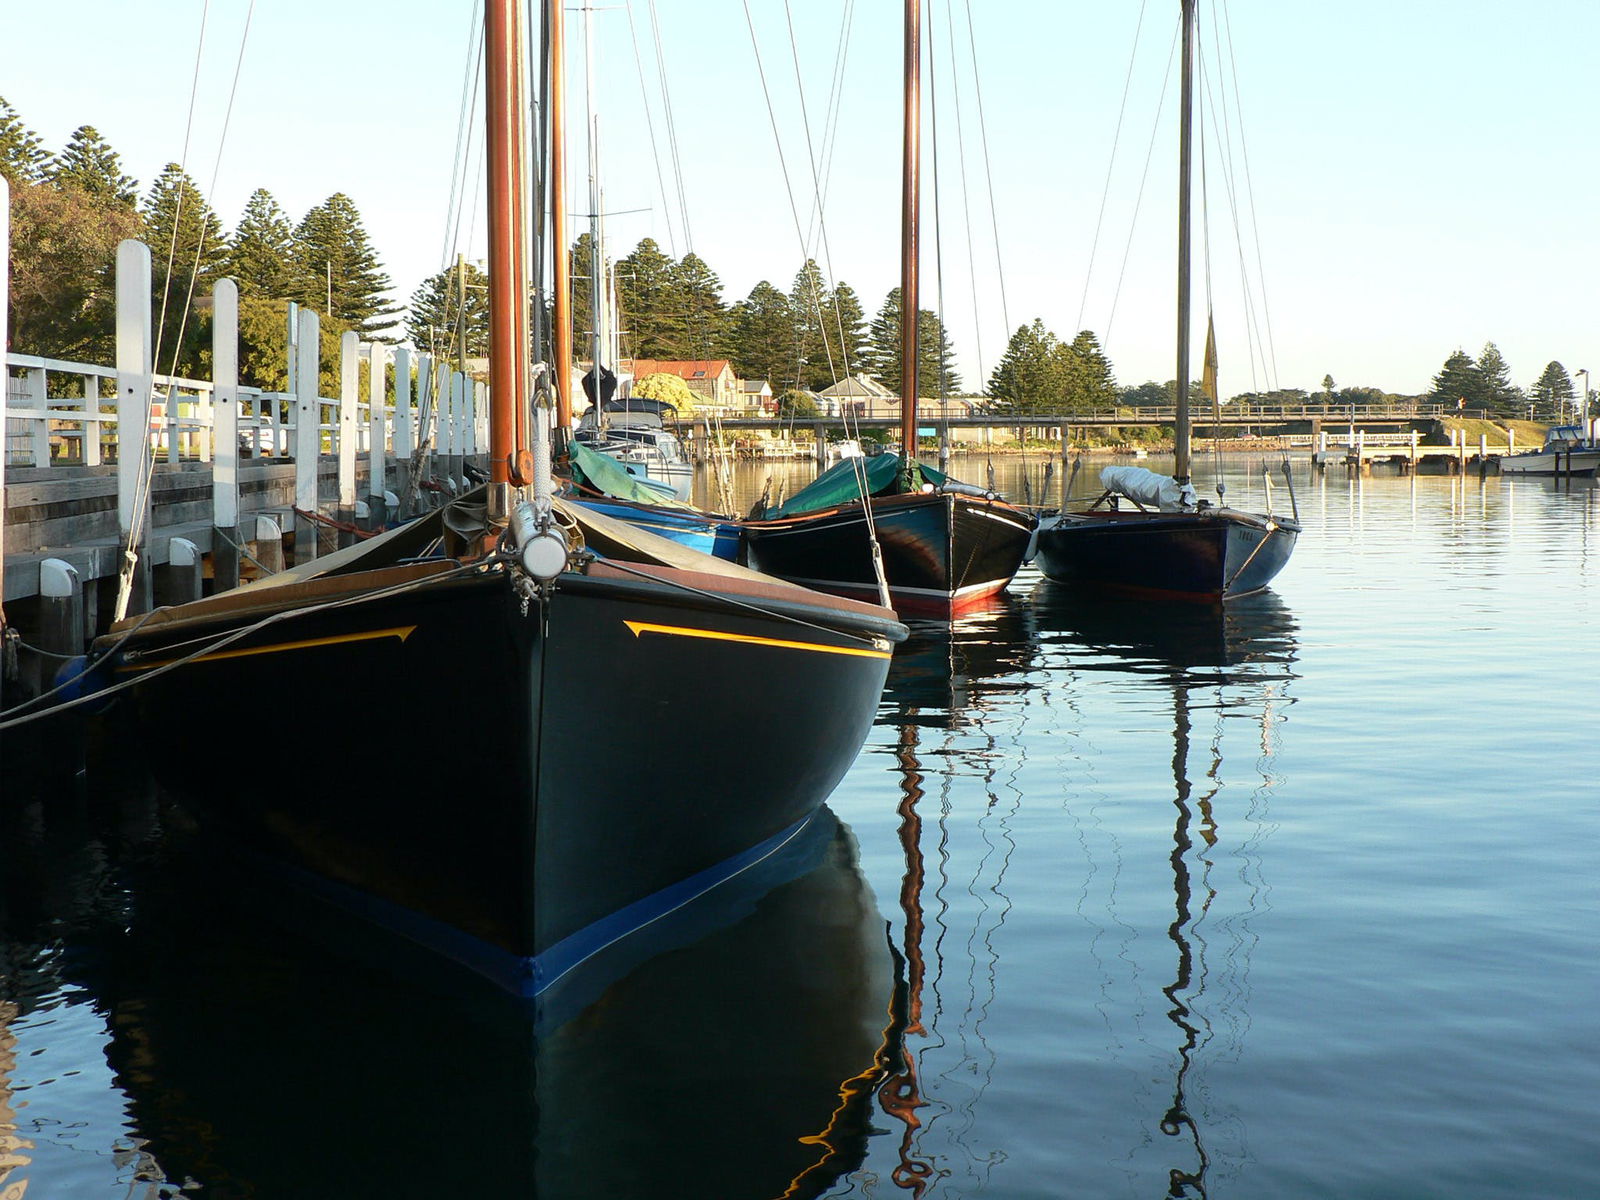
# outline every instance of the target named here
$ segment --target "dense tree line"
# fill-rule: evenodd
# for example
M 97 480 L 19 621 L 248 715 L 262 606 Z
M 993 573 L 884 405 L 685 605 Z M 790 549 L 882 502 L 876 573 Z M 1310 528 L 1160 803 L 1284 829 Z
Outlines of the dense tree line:
M 870 323 L 854 288 L 842 281 L 829 285 L 815 260 L 805 260 L 786 291 L 763 279 L 742 300 L 726 303 L 718 274 L 692 251 L 676 261 L 648 237 L 611 266 L 623 356 L 672 360 L 729 359 L 740 378 L 767 380 L 778 395 L 790 391 L 819 391 L 851 375 L 867 374 L 897 393 L 900 386 L 899 289 L 891 290 Z M 935 313 L 919 309 L 919 391 L 926 396 L 957 393 L 960 388 L 951 341 Z M 587 233 L 571 246 L 572 312 L 577 355 L 586 359 L 592 330 L 593 250 Z M 413 313 L 427 303 L 427 284 L 413 298 Z
M 10 325 L 12 344 L 49 357 L 105 363 L 114 356 L 115 253 L 118 241 L 137 237 L 151 248 L 156 367 L 159 372 L 202 377 L 210 370 L 209 313 L 204 301 L 218 277 L 233 276 L 240 288 L 240 366 L 243 382 L 270 388 L 284 387 L 288 304 L 295 301 L 323 314 L 325 340 L 353 328 L 365 339 L 387 339 L 399 311 L 386 303 L 390 284 L 351 198 L 337 192 L 293 223 L 265 188 L 254 193 L 230 236 L 198 187 L 178 164 L 168 163 L 141 197 L 137 181 L 125 174 L 118 154 L 92 126 L 80 126 L 54 156 L 8 103 L 0 97 L 0 169 L 12 190 Z
M 1527 417 L 1554 420 L 1570 416 L 1578 391 L 1565 367 L 1558 360 L 1549 362 L 1531 386 L 1525 389 L 1512 383 L 1509 365 L 1493 341 L 1487 343 L 1475 361 L 1460 348 L 1449 355 L 1434 378 L 1427 399 L 1450 408 L 1485 410 L 1502 417 Z

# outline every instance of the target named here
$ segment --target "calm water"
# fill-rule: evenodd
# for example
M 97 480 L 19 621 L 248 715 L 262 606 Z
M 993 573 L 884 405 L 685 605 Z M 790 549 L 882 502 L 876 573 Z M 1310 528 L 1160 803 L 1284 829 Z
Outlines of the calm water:
M 796 858 L 550 1029 L 453 991 L 352 935 L 333 940 L 292 917 L 268 922 L 181 867 L 181 824 L 135 780 L 29 806 L 9 788 L 0 831 L 0 1197 L 250 1196 L 846 1197 L 1590 1197 L 1600 1194 L 1595 1007 L 1600 803 L 1592 749 L 1600 708 L 1588 663 L 1600 631 L 1600 492 L 1587 483 L 1442 477 L 1314 478 L 1301 467 L 1294 481 L 1307 532 L 1274 593 L 1216 610 L 1082 604 L 1026 572 L 996 609 L 950 629 L 924 626 L 898 656 L 871 740 Z M 1245 500 L 1247 460 L 1230 462 L 1230 499 Z M 275 768 L 242 744 L 240 770 Z M 1014 462 L 999 481 L 1021 494 Z

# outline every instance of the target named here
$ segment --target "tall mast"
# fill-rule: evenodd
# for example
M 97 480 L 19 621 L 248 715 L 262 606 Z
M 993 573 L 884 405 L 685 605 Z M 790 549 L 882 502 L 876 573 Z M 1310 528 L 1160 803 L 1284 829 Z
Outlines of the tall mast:
M 917 324 L 918 303 L 918 236 L 920 164 L 920 0 L 905 0 L 904 35 L 904 87 L 900 336 L 902 365 L 901 384 L 901 429 L 902 463 L 908 478 L 913 476 L 917 452 L 918 347 Z
M 1191 470 L 1191 420 L 1189 411 L 1190 263 L 1192 103 L 1193 35 L 1197 0 L 1181 0 L 1183 17 L 1181 74 L 1177 312 L 1177 406 L 1175 426 L 1175 477 L 1180 484 L 1189 482 Z
M 572 422 L 571 376 L 572 360 L 571 276 L 565 192 L 565 89 L 563 0 L 548 0 L 549 106 L 549 154 L 550 240 L 552 251 L 552 351 L 556 396 L 556 425 L 559 430 L 570 430 Z M 563 446 L 558 436 L 557 447 Z
M 519 0 L 486 0 L 485 18 L 486 144 L 489 203 L 490 383 L 490 520 L 501 525 L 509 521 L 511 460 L 515 451 L 515 408 L 524 361 L 519 357 L 525 349 L 526 324 L 522 311 L 527 292 L 521 240 L 514 231 L 523 214 L 517 210 L 523 115 L 520 94 L 520 73 L 514 50 L 521 45 L 521 8 Z
M 593 34 L 593 9 L 584 7 L 585 79 L 586 114 L 588 119 L 588 144 L 590 233 L 591 357 L 592 361 L 594 418 L 596 429 L 604 427 L 604 406 L 601 385 L 602 361 L 608 350 L 606 273 L 601 215 L 602 202 L 599 173 L 598 126 L 595 98 L 595 58 Z

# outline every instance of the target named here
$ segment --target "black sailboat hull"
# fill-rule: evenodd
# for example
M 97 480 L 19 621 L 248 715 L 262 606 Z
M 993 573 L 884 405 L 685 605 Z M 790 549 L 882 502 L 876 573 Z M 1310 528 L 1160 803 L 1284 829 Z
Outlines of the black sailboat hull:
M 1144 594 L 1215 600 L 1245 596 L 1267 587 L 1290 558 L 1300 527 L 1292 521 L 1219 508 L 1177 513 L 1123 512 L 1068 513 L 1043 523 L 1037 534 L 1036 561 L 1044 576 L 1063 583 Z
M 1004 589 L 1020 567 L 1032 534 L 1033 518 L 999 499 L 936 491 L 875 497 L 869 514 L 859 501 L 793 517 L 745 523 L 745 542 L 749 563 L 759 571 L 830 593 L 865 600 L 877 600 L 879 589 L 871 552 L 873 534 L 879 544 L 893 608 L 899 615 L 948 619 L 977 608 Z
M 804 826 L 852 762 L 869 727 L 901 627 L 883 613 L 790 589 L 665 568 L 592 564 L 587 574 L 564 574 L 547 603 L 523 604 L 504 569 L 428 577 L 426 567 L 401 567 L 292 588 L 253 604 L 150 622 L 123 647 L 116 677 L 133 681 L 132 709 L 156 776 L 205 823 L 314 890 L 444 952 L 519 994 L 534 996 L 600 949 L 780 848 Z M 294 729 L 283 761 L 263 762 L 240 734 L 270 720 Z M 166 672 L 158 669 L 220 633 L 251 628 L 275 610 L 294 615 Z M 391 593 L 328 609 L 380 586 Z

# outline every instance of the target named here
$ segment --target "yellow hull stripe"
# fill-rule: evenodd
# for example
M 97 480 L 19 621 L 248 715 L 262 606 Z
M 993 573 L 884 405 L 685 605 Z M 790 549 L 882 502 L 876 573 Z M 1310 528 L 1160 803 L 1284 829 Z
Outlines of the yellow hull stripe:
M 266 646 L 221 651 L 201 655 L 188 661 L 195 664 L 341 644 L 395 637 L 403 642 L 416 629 L 415 625 L 367 631 L 359 633 L 273 644 Z M 182 660 L 181 657 L 149 662 L 141 661 L 117 668 L 122 672 L 135 672 L 155 669 Z
M 667 635 L 725 641 L 859 657 L 886 659 L 892 654 L 886 650 L 828 646 L 815 643 L 770 638 L 688 627 L 682 627 L 626 620 L 625 624 L 637 637 L 647 632 Z

